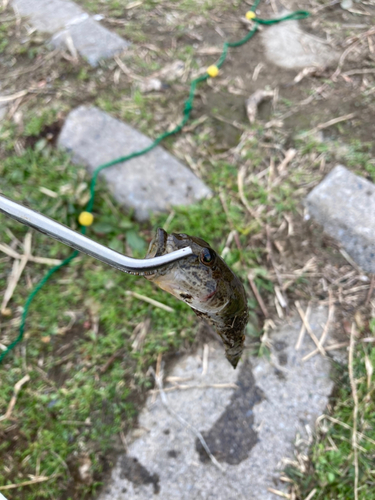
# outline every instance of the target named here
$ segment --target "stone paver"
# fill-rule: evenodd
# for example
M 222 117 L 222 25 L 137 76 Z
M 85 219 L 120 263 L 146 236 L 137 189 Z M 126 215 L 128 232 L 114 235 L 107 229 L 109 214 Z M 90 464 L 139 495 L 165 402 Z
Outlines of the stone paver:
M 115 198 L 124 206 L 135 211 L 135 215 L 138 220 L 146 220 L 152 212 L 165 211 L 176 205 L 189 205 L 211 194 L 210 189 L 187 168 L 162 148 L 158 146 L 148 153 L 121 164 L 110 167 L 102 172 L 113 192 Z M 153 142 L 149 138 L 129 126 L 94 107 L 81 106 L 70 113 L 64 125 L 58 141 L 59 145 L 72 153 L 74 161 L 86 165 L 91 174 L 100 165 L 149 146 Z
M 309 215 L 322 225 L 326 233 L 338 240 L 353 259 L 366 271 L 371 273 L 375 273 L 375 185 L 362 177 L 355 175 L 343 166 L 339 165 L 332 170 L 319 185 L 312 190 L 307 197 L 306 204 Z
M 293 20 L 271 25 L 262 32 L 262 41 L 266 51 L 266 55 L 269 60 L 278 66 L 288 69 L 301 69 L 310 66 L 325 67 L 332 63 L 338 59 L 338 55 L 327 42 L 307 33 L 302 30 L 298 22 Z M 279 15 L 286 15 L 285 11 Z
M 67 43 L 65 42 L 69 36 L 77 51 L 93 66 L 97 65 L 100 59 L 111 57 L 125 49 L 130 44 L 116 34 L 111 32 L 102 26 L 73 2 L 66 0 L 13 0 L 13 4 L 22 16 L 27 16 L 35 28 L 43 32 L 53 34 L 52 42 L 54 46 L 60 46 Z
M 68 0 L 12 0 L 13 5 L 15 6 L 21 15 L 29 17 L 35 28 L 40 31 L 48 33 L 54 33 L 64 28 L 70 23 L 78 22 L 80 20 L 87 17 L 87 14 L 76 4 Z
M 285 458 L 293 458 L 294 444 L 297 433 L 304 441 L 301 449 L 306 453 L 307 441 L 307 429 L 313 430 L 316 418 L 323 413 L 333 386 L 329 376 L 330 360 L 317 355 L 304 362 L 301 358 L 315 348 L 309 336 L 305 336 L 301 349 L 296 352 L 295 347 L 302 322 L 295 318 L 270 336 L 272 345 L 270 358 L 251 358 L 240 362 L 238 369 L 234 371 L 225 359 L 222 346 L 215 342 L 209 346 L 208 371 L 202 376 L 202 360 L 199 354 L 188 356 L 179 361 L 170 375 L 184 385 L 237 384 L 237 388 L 196 388 L 166 392 L 167 406 L 202 433 L 211 451 L 224 468 L 224 473 L 215 467 L 208 458 L 196 436 L 167 411 L 158 395 L 155 403 L 151 395 L 139 419 L 139 427 L 128 438 L 128 454 L 119 457 L 110 480 L 99 496 L 99 500 L 149 500 L 156 497 L 165 500 L 279 500 L 268 488 L 286 491 L 287 486 L 278 480 Z M 310 324 L 318 338 L 327 319 L 326 308 L 317 308 L 312 312 Z

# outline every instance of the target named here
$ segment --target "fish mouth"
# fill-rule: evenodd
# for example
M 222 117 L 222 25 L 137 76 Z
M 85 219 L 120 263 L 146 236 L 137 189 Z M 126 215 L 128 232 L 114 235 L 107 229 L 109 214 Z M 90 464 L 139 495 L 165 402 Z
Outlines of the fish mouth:
M 162 228 L 158 228 L 153 239 L 150 244 L 146 257 L 147 258 L 159 257 L 165 254 L 166 250 L 168 235 Z
M 202 299 L 205 303 L 206 302 L 215 295 L 215 294 L 217 290 L 217 288 L 215 288 L 215 290 L 207 295 L 207 296 Z

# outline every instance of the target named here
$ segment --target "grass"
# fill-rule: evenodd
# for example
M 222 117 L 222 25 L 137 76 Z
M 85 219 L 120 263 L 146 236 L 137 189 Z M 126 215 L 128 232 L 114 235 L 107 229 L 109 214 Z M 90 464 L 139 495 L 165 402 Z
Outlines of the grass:
M 91 457 L 94 472 L 100 472 L 103 465 L 99 458 L 111 447 L 112 439 L 135 416 L 134 393 L 127 385 L 131 379 L 138 389 L 149 385 L 145 372 L 158 354 L 171 350 L 178 351 L 185 341 L 192 341 L 196 321 L 187 307 L 155 289 L 145 280 L 125 275 L 83 256 L 57 273 L 36 297 L 31 305 L 23 345 L 4 360 L 0 385 L 0 407 L 5 408 L 16 383 L 26 366 L 32 381 L 22 390 L 12 415 L 13 425 L 0 425 L 6 436 L 10 427 L 21 431 L 21 445 L 10 438 L 2 441 L 1 449 L 6 467 L 2 468 L 0 484 L 10 484 L 9 476 L 25 477 L 35 472 L 38 461 L 48 464 L 42 472 L 47 476 L 53 475 L 54 480 L 30 487 L 29 498 L 34 494 L 41 498 L 59 498 L 62 484 L 69 480 L 69 471 L 64 464 L 83 449 Z M 20 156 L 10 156 L 1 164 L 2 192 L 33 207 L 38 207 L 43 213 L 73 227 L 82 208 L 81 200 L 87 198 L 87 182 L 83 170 L 71 165 L 67 157 L 52 150 L 48 146 L 40 150 L 28 149 Z M 99 221 L 92 226 L 92 236 L 120 251 L 131 251 L 136 256 L 144 255 L 146 244 L 144 235 L 149 239 L 150 229 L 142 228 L 124 215 L 114 203 L 106 204 L 108 194 L 102 186 L 98 191 L 95 213 L 100 213 Z M 28 267 L 17 288 L 11 303 L 11 317 L 3 318 L 2 325 L 7 332 L 2 342 L 15 337 L 21 310 L 32 285 L 36 284 L 45 270 L 36 265 Z M 64 259 L 69 253 L 68 249 L 40 234 L 33 232 L 33 247 L 36 254 Z M 27 228 L 2 216 L 1 241 L 10 244 L 13 238 L 23 241 Z M 151 321 L 152 329 L 145 341 L 141 352 L 131 352 L 132 332 L 146 317 Z M 173 307 L 175 313 L 168 313 L 126 295 L 128 289 L 150 297 Z M 125 347 L 126 354 L 106 373 L 99 376 L 98 368 L 106 363 L 113 353 Z M 0 265 L 0 288 L 6 289 L 8 263 L 4 258 Z M 64 329 L 69 319 L 68 313 L 75 317 L 74 336 L 65 336 Z M 58 200 L 46 197 L 39 189 L 43 185 L 59 194 Z M 35 119 L 25 129 L 35 133 Z M 96 317 L 100 318 L 99 331 L 94 326 Z M 88 488 L 83 485 L 79 492 L 83 495 Z M 87 426 L 83 425 L 88 418 L 91 423 Z M 22 432 L 17 422 L 22 422 Z M 95 481 L 89 489 L 95 489 Z M 62 348 L 64 356 L 58 355 Z
M 25 488 L 25 498 L 57 498 L 71 482 L 83 454 L 91 460 L 92 481 L 88 484 L 75 484 L 74 495 L 92 494 L 100 483 L 99 478 L 112 459 L 107 454 L 113 446 L 113 437 L 130 425 L 136 414 L 140 392 L 151 386 L 146 371 L 160 353 L 176 353 L 194 343 L 197 320 L 186 305 L 156 289 L 146 280 L 122 274 L 85 256 L 81 256 L 53 276 L 32 302 L 27 322 L 24 340 L 5 360 L 0 370 L 0 408 L 6 408 L 16 383 L 26 371 L 31 378 L 19 395 L 9 423 L 0 424 L 4 439 L 0 449 L 5 465 L 0 474 L 0 484 L 7 485 L 23 481 L 38 470 L 38 464 L 43 464 L 40 474 L 52 479 Z M 68 157 L 51 146 L 44 136 L 56 119 L 57 111 L 47 108 L 30 115 L 24 124 L 23 141 L 34 144 L 16 155 L 9 154 L 19 138 L 13 126 L 3 126 L 1 133 L 4 155 L 0 165 L 3 193 L 77 229 L 77 219 L 88 198 L 89 181 L 84 170 L 71 164 Z M 221 189 L 226 186 L 233 190 L 234 196 L 226 215 L 218 196 L 189 208 L 177 207 L 169 224 L 169 231 L 179 231 L 187 226 L 192 234 L 208 238 L 219 251 L 224 248 L 227 236 L 233 226 L 238 232 L 244 250 L 231 249 L 226 257 L 229 264 L 246 280 L 246 268 L 262 268 L 264 252 L 263 248 L 247 247 L 249 228 L 245 209 L 236 198 L 237 171 L 228 161 L 216 161 L 211 183 Z M 141 225 L 125 214 L 111 198 L 105 187 L 99 182 L 94 213 L 96 219 L 89 233 L 92 237 L 118 251 L 142 257 L 155 227 L 165 223 L 168 215 L 155 216 L 151 224 Z M 23 305 L 29 293 L 45 272 L 45 267 L 36 264 L 27 266 L 10 304 L 10 316 L 2 319 L 3 334 L 2 342 L 7 344 L 16 337 Z M 38 233 L 33 232 L 33 254 L 63 259 L 71 253 L 69 249 Z M 28 229 L 2 215 L 0 240 L 9 245 L 23 241 Z M 148 318 L 152 326 L 139 350 L 132 349 L 134 328 Z M 126 295 L 127 289 L 169 305 L 175 313 L 169 313 Z M 260 271 L 254 279 L 261 292 L 272 291 L 272 282 Z M 0 263 L 0 287 L 6 289 L 10 261 L 4 258 Z M 247 334 L 253 338 L 259 336 L 258 317 L 253 313 Z M 103 375 L 99 369 L 119 350 L 122 354 Z M 257 189 L 252 191 L 255 205 L 257 194 L 266 202 L 266 193 Z M 197 147 L 203 147 L 205 138 L 204 134 L 197 136 Z M 41 188 L 49 188 L 57 197 L 46 196 Z M 71 317 L 75 320 L 73 327 L 65 329 Z M 255 311 L 256 301 L 250 300 L 251 309 Z M 283 201 L 283 187 L 277 196 Z M 19 243 L 16 249 L 22 253 L 22 247 Z
M 354 498 L 354 480 L 355 474 L 353 446 L 352 442 L 353 426 L 353 412 L 354 406 L 348 374 L 346 370 L 341 369 L 341 373 L 337 382 L 337 390 L 332 402 L 333 408 L 326 418 L 320 421 L 317 431 L 317 438 L 311 450 L 311 462 L 307 472 L 303 473 L 296 470 L 289 471 L 290 476 L 299 484 L 301 497 L 306 497 L 313 489 L 317 490 L 313 498 L 319 500 L 345 500 Z M 371 372 L 371 366 L 375 366 L 375 349 L 360 343 L 355 350 L 353 364 L 354 376 L 356 383 L 359 403 L 358 412 L 358 436 L 357 440 L 359 473 L 358 478 L 358 499 L 363 500 L 373 498 L 375 483 L 375 458 L 374 454 L 375 440 L 375 409 L 374 400 L 375 382 Z
M 137 393 L 151 386 L 146 371 L 160 353 L 175 353 L 193 343 L 197 321 L 187 306 L 155 288 L 146 280 L 122 274 L 85 256 L 81 256 L 56 273 L 35 298 L 30 309 L 23 343 L 3 361 L 0 383 L 0 408 L 6 408 L 15 384 L 26 370 L 32 380 L 21 390 L 10 423 L 0 424 L 4 438 L 0 449 L 5 465 L 0 474 L 0 484 L 13 484 L 15 474 L 20 482 L 36 471 L 39 463 L 44 464 L 40 474 L 52 479 L 27 488 L 27 498 L 58 498 L 75 473 L 74 457 L 89 456 L 92 463 L 93 480 L 90 485 L 78 485 L 74 494 L 83 496 L 94 491 L 98 484 L 97 479 L 110 459 L 103 458 L 113 445 L 113 437 L 129 425 L 136 414 Z M 23 133 L 25 144 L 31 140 L 35 146 L 25 148 L 20 155 L 5 155 L 0 165 L 3 193 L 77 229 L 77 218 L 88 198 L 89 181 L 84 170 L 71 164 L 68 157 L 52 148 L 43 135 L 56 117 L 56 112 L 50 110 L 33 115 L 25 124 Z M 138 257 L 143 256 L 155 226 L 163 225 L 168 215 L 155 217 L 153 225 L 139 225 L 116 205 L 103 185 L 99 183 L 94 214 L 97 218 L 90 231 L 91 237 L 115 249 Z M 241 230 L 245 212 L 237 205 L 231 207 L 228 221 L 217 198 L 189 208 L 177 208 L 168 230 L 179 230 L 189 226 L 191 233 L 205 237 L 209 231 L 211 242 L 222 249 L 232 223 Z M 3 317 L 2 324 L 4 335 L 1 341 L 6 344 L 16 336 L 22 308 L 28 295 L 45 271 L 42 265 L 28 265 L 11 301 L 9 317 Z M 33 254 L 62 259 L 69 255 L 69 249 L 38 233 L 33 232 Z M 28 229 L 2 215 L 0 239 L 3 243 L 22 242 Z M 140 351 L 132 351 L 133 331 L 146 317 L 151 321 L 151 328 Z M 126 290 L 131 290 L 173 307 L 175 313 L 169 313 L 126 295 Z M 4 126 L 1 132 L 4 152 L 12 151 L 18 135 L 12 126 Z M 8 258 L 0 262 L 0 287 L 6 289 L 9 265 Z M 98 371 L 119 349 L 125 351 L 104 375 Z M 224 165 L 221 174 L 227 182 L 235 183 L 235 171 L 231 165 Z M 248 265 L 254 264 L 256 253 L 252 250 L 242 254 Z M 233 267 L 239 262 L 240 254 L 235 251 L 226 256 Z M 75 321 L 73 328 L 67 332 L 64 328 L 73 314 Z M 45 196 L 43 186 L 56 193 L 56 197 Z M 99 319 L 99 330 L 94 326 Z
M 125 2 L 118 0 L 78 0 L 78 4 L 83 5 L 81 6 L 94 14 L 105 12 L 107 16 L 122 17 L 128 12 L 136 12 L 140 14 L 143 14 L 153 10 L 159 3 L 155 0 L 144 0 L 137 5 L 135 4 L 138 2 Z M 200 9 L 200 13 L 205 13 L 210 11 L 219 6 L 221 10 L 226 7 L 226 3 L 222 0 L 217 1 L 213 0 L 172 0 L 169 4 L 169 8 L 188 13 L 195 13 L 198 7 Z
M 155 0 L 144 0 L 140 2 L 125 2 L 117 0 L 102 1 L 94 0 L 78 0 L 77 3 L 88 12 L 95 15 L 99 13 L 104 16 L 102 23 L 132 43 L 147 43 L 150 39 L 150 35 L 156 38 L 160 38 L 160 33 L 157 29 L 157 20 L 158 16 L 157 9 L 160 3 Z M 187 23 L 189 23 L 191 15 L 195 15 L 199 11 L 200 17 L 193 26 L 199 28 L 201 24 L 214 24 L 210 16 L 214 12 L 220 11 L 222 13 L 234 7 L 223 0 L 174 0 L 163 7 L 167 13 L 171 16 L 170 24 L 164 27 L 163 32 L 168 33 L 169 39 L 172 36 L 178 38 L 188 36 L 192 26 L 187 27 Z
M 353 139 L 347 143 L 337 140 L 327 140 L 323 141 L 319 140 L 313 135 L 302 139 L 297 139 L 297 143 L 303 154 L 307 154 L 311 152 L 323 153 L 327 160 L 341 162 L 349 168 L 359 175 L 365 175 L 375 182 L 375 160 L 372 152 L 373 144 L 370 142 L 363 142 L 357 139 Z
M 151 385 L 145 371 L 160 353 L 177 352 L 192 344 L 198 322 L 187 306 L 158 290 L 145 280 L 120 273 L 83 255 L 53 276 L 33 301 L 27 321 L 25 341 L 2 363 L 0 385 L 0 408 L 6 408 L 15 384 L 26 370 L 31 379 L 21 391 L 9 425 L 0 424 L 5 437 L 0 449 L 6 465 L 0 477 L 0 483 L 6 485 L 22 481 L 37 470 L 39 462 L 43 464 L 42 474 L 51 480 L 27 488 L 27 498 L 58 498 L 76 472 L 78 458 L 85 454 L 91 459 L 93 479 L 90 484 L 76 484 L 74 495 L 92 494 L 100 483 L 98 479 L 110 460 L 107 453 L 113 445 L 113 437 L 129 425 L 136 414 L 137 394 Z M 50 110 L 33 115 L 25 124 L 23 133 L 26 143 L 32 139 L 35 146 L 27 147 L 20 155 L 6 155 L 1 163 L 2 193 L 36 208 L 45 214 L 77 229 L 77 218 L 88 198 L 89 180 L 82 169 L 71 164 L 68 157 L 50 146 L 43 135 L 56 117 L 56 112 Z M 237 169 L 229 162 L 217 161 L 211 177 L 212 186 L 221 189 L 225 186 L 233 192 L 228 215 L 224 212 L 219 196 L 189 208 L 177 207 L 167 229 L 176 232 L 188 226 L 190 233 L 204 237 L 209 234 L 211 243 L 221 251 L 232 226 L 238 231 L 243 250 L 230 250 L 226 257 L 227 261 L 245 280 L 247 268 L 264 268 L 264 248 L 248 247 L 249 226 L 246 212 L 237 199 Z M 154 217 L 152 225 L 139 225 L 113 201 L 103 185 L 99 183 L 94 213 L 96 220 L 89 232 L 96 240 L 122 252 L 143 256 L 154 227 L 165 224 L 168 214 Z M 22 308 L 27 296 L 46 270 L 41 266 L 28 264 L 10 304 L 11 315 L 2 319 L 5 345 L 15 338 Z M 281 212 L 293 207 L 290 184 L 286 184 L 268 193 L 258 186 L 250 191 L 253 205 L 276 202 L 275 224 Z M 41 234 L 33 232 L 34 254 L 63 259 L 69 255 L 69 250 Z M 7 244 L 24 239 L 27 228 L 2 216 L 0 239 Z M 148 317 L 152 325 L 140 350 L 132 350 L 133 330 Z M 175 313 L 169 313 L 126 295 L 126 290 L 131 290 L 173 307 Z M 1 129 L 4 151 L 10 151 L 18 138 L 15 129 L 11 126 Z M 262 293 L 272 292 L 272 284 L 265 272 L 259 271 L 254 280 Z M 4 258 L 0 263 L 0 287 L 6 289 L 9 261 Z M 260 334 L 254 312 L 247 334 L 253 338 Z M 122 353 L 103 375 L 99 369 L 120 349 Z M 66 332 L 64 328 L 72 315 L 75 319 L 74 327 Z M 47 197 L 40 187 L 48 187 L 58 197 Z M 204 142 L 204 134 L 196 137 L 198 149 Z M 251 308 L 256 309 L 256 304 L 252 299 Z
M 100 486 L 104 473 L 113 463 L 120 433 L 130 428 L 152 382 L 147 372 L 161 353 L 165 359 L 191 350 L 197 343 L 198 322 L 189 308 L 141 278 L 125 275 L 82 255 L 55 274 L 31 303 L 24 340 L 0 365 L 0 415 L 5 413 L 17 382 L 27 373 L 31 378 L 20 391 L 10 420 L 0 422 L 0 485 L 21 483 L 36 475 L 47 476 L 49 481 L 3 492 L 10 498 L 33 500 L 90 498 Z M 349 270 L 336 248 L 328 243 L 323 249 L 320 235 L 304 226 L 301 199 L 340 159 L 356 172 L 374 176 L 374 163 L 371 146 L 357 139 L 344 146 L 337 141 L 318 142 L 315 137 L 296 138 L 296 129 L 269 129 L 262 123 L 248 126 L 241 101 L 228 90 L 239 74 L 248 83 L 248 51 L 230 57 L 222 79 L 200 86 L 194 105 L 193 125 L 203 115 L 204 121 L 184 134 L 165 140 L 164 147 L 194 168 L 214 192 L 213 198 L 189 207 L 175 207 L 170 214 L 154 215 L 150 223 L 140 224 L 116 203 L 104 185 L 99 182 L 94 212 L 95 221 L 88 235 L 118 251 L 141 258 L 156 227 L 168 224 L 168 231 L 184 231 L 206 239 L 221 253 L 232 230 L 238 235 L 238 244 L 230 243 L 225 259 L 241 277 L 248 293 L 251 317 L 246 334 L 256 353 L 265 349 L 258 343 L 264 321 L 246 280 L 249 268 L 273 318 L 277 317 L 274 305 L 275 264 L 281 273 L 290 273 L 303 266 L 314 250 L 324 277 L 333 270 L 345 274 Z M 81 61 L 76 65 L 60 55 L 31 72 L 5 81 L 6 94 L 32 86 L 38 90 L 16 106 L 11 122 L 3 123 L 0 130 L 0 171 L 2 192 L 78 230 L 77 218 L 88 200 L 90 178 L 54 146 L 55 137 L 68 111 L 81 103 L 92 103 L 153 137 L 165 130 L 166 124 L 179 121 L 189 82 L 173 81 L 164 93 L 142 94 L 132 80 L 123 75 L 113 61 L 104 62 L 95 70 Z M 100 2 L 87 0 L 79 2 L 86 9 L 125 22 L 109 26 L 133 41 L 135 45 L 121 57 L 129 69 L 143 78 L 180 58 L 195 71 L 213 60 L 198 54 L 199 36 L 209 44 L 221 46 L 223 38 L 212 29 L 213 19 L 219 20 L 225 3 L 225 22 L 231 22 L 231 28 L 223 27 L 237 40 L 244 30 L 238 26 L 238 9 L 235 3 L 191 0 L 169 3 L 146 1 L 128 10 L 118 1 Z M 351 431 L 326 419 L 312 449 L 307 472 L 291 471 L 297 499 L 303 499 L 316 487 L 315 499 L 353 498 Z M 49 54 L 40 35 L 19 28 L 9 8 L 0 29 L 0 48 L 2 59 L 11 72 L 30 67 Z M 46 272 L 47 266 L 29 262 L 9 305 L 10 315 L 1 317 L 1 345 L 8 345 L 17 336 L 21 313 L 29 292 Z M 360 403 L 359 430 L 374 440 L 373 377 L 368 388 L 365 355 L 374 366 L 374 351 L 358 342 L 354 364 Z M 328 415 L 348 425 L 352 425 L 353 404 L 347 372 L 344 368 Z M 374 455 L 368 441 L 360 439 L 360 498 L 372 498 Z M 302 276 L 287 290 L 289 300 L 326 299 L 327 292 L 318 280 Z M 28 230 L 22 225 L 1 216 L 0 240 L 22 253 L 22 243 Z M 71 250 L 34 231 L 32 245 L 34 255 L 64 259 Z M 364 306 L 365 299 L 360 294 L 355 305 L 340 304 L 345 321 L 359 311 L 365 319 L 361 336 L 372 335 L 371 307 Z M 129 289 L 174 308 L 171 314 L 126 294 Z M 5 290 L 13 259 L 0 255 L 0 287 Z M 247 167 L 243 188 L 247 202 L 258 218 L 251 217 L 238 192 L 238 168 Z M 298 150 L 280 181 L 277 168 L 290 146 Z M 284 250 L 274 253 L 275 263 L 270 261 L 266 225 L 273 240 Z M 293 108 L 295 98 L 281 97 L 278 115 Z M 89 478 L 79 480 L 78 465 L 89 460 Z M 133 348 L 140 325 L 149 330 L 141 343 Z M 240 123 L 242 129 L 218 121 L 215 116 Z M 169 30 L 176 34 L 175 46 L 166 44 Z M 192 23 L 196 40 L 185 39 Z M 230 129 L 234 148 L 230 148 L 225 139 Z M 163 24 L 160 9 L 164 12 L 172 24 Z M 233 64 L 243 56 L 242 67 L 233 69 Z M 145 41 L 161 49 L 143 47 Z M 52 197 L 45 194 L 41 188 L 52 190 Z

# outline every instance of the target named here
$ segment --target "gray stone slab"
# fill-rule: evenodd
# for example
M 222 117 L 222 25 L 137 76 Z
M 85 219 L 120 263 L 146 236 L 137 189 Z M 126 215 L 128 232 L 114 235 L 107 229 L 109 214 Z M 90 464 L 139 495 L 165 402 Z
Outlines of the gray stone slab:
M 343 166 L 339 165 L 332 170 L 319 185 L 310 192 L 306 200 L 306 206 L 309 215 L 322 225 L 326 233 L 339 241 L 348 253 L 360 267 L 367 272 L 375 273 L 375 185 L 362 177 L 355 175 Z
M 338 59 L 339 55 L 325 40 L 321 40 L 317 37 L 303 31 L 300 27 L 298 21 L 291 20 L 269 26 L 262 33 L 262 41 L 266 50 L 266 55 L 269 60 L 278 66 L 288 69 L 301 69 L 305 67 L 326 67 Z M 286 14 L 283 11 L 282 15 Z
M 170 376 L 180 377 L 180 384 L 191 385 L 191 389 L 165 392 L 168 407 L 202 433 L 210 449 L 223 468 L 223 473 L 207 459 L 195 435 L 166 410 L 159 396 L 150 396 L 139 418 L 139 428 L 127 436 L 128 453 L 119 457 L 109 481 L 99 496 L 99 500 L 148 500 L 157 496 L 165 500 L 280 500 L 268 487 L 287 492 L 287 486 L 278 479 L 287 459 L 294 459 L 294 443 L 297 436 L 302 452 L 306 452 L 310 433 L 314 428 L 315 419 L 324 412 L 333 384 L 329 376 L 330 361 L 319 354 L 303 363 L 302 358 L 316 348 L 309 336 L 305 336 L 301 349 L 296 351 L 295 347 L 301 326 L 300 320 L 295 317 L 269 337 L 272 345 L 270 358 L 249 358 L 241 362 L 235 372 L 225 358 L 222 346 L 217 343 L 209 344 L 208 369 L 206 374 L 202 375 L 202 352 L 183 358 L 174 368 Z M 327 308 L 315 308 L 309 322 L 319 338 L 327 318 Z M 214 384 L 237 384 L 237 389 L 210 387 Z M 166 389 L 172 388 L 172 384 L 167 382 Z M 336 342 L 329 337 L 327 343 Z
M 68 45 L 67 38 L 71 37 L 74 46 L 79 53 L 87 60 L 90 65 L 94 67 L 98 64 L 99 60 L 109 58 L 122 51 L 130 44 L 116 34 L 110 31 L 91 18 L 89 18 L 77 23 L 71 24 L 64 30 L 58 33 L 51 39 L 54 46 Z
M 152 212 L 165 211 L 176 205 L 189 205 L 211 194 L 210 189 L 187 168 L 162 148 L 158 146 L 148 153 L 121 164 L 110 167 L 102 172 L 116 199 L 127 208 L 134 209 L 137 220 L 146 220 Z M 86 165 L 91 174 L 100 165 L 145 148 L 151 144 L 152 140 L 131 127 L 94 107 L 81 106 L 71 112 L 67 118 L 59 138 L 58 144 L 72 153 L 74 161 Z
M 73 45 L 80 55 L 86 59 L 91 66 L 96 66 L 100 59 L 108 58 L 124 50 L 130 44 L 116 34 L 108 30 L 86 13 L 76 4 L 67 0 L 13 0 L 13 4 L 18 10 L 21 15 L 29 17 L 32 24 L 36 29 L 48 33 L 53 34 L 52 43 L 54 46 Z
M 13 5 L 17 8 L 20 14 L 29 18 L 35 28 L 40 31 L 48 33 L 55 33 L 60 30 L 70 23 L 77 22 L 87 17 L 87 14 L 77 5 L 75 3 L 68 0 L 12 0 Z

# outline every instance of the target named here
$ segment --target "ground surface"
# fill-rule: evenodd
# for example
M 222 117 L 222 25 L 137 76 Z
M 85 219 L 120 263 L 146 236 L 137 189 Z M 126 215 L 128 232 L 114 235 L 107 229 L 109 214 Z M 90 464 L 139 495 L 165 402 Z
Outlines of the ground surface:
M 228 370 L 228 364 L 222 355 L 220 343 L 212 341 L 196 352 L 178 361 L 165 381 L 164 394 L 160 397 L 160 387 L 149 397 L 138 421 L 141 436 L 128 435 L 128 452 L 120 456 L 112 473 L 111 481 L 107 482 L 98 500 L 126 497 L 129 500 L 147 500 L 157 493 L 165 500 L 183 499 L 252 500 L 278 500 L 277 492 L 286 493 L 289 487 L 278 478 L 286 463 L 294 460 L 294 442 L 298 435 L 300 454 L 304 453 L 316 420 L 324 411 L 333 386 L 329 374 L 331 362 L 327 357 L 314 356 L 302 361 L 315 347 L 310 338 L 304 338 L 301 347 L 296 350 L 301 324 L 300 318 L 294 317 L 285 325 L 272 333 L 270 357 L 249 356 L 246 351 L 237 372 Z M 327 321 L 327 308 L 322 307 L 311 314 L 310 323 L 316 334 Z M 199 439 L 198 432 L 202 435 L 210 451 L 217 460 L 215 464 L 210 460 Z
M 245 282 L 252 311 L 246 342 L 263 355 L 266 345 L 259 342 L 266 314 L 275 321 L 289 315 L 296 301 L 336 305 L 336 341 L 348 342 L 353 320 L 359 333 L 353 363 L 359 396 L 358 430 L 375 439 L 372 368 L 374 364 L 372 282 L 342 256 L 337 245 L 314 224 L 304 222 L 302 199 L 339 162 L 374 181 L 374 119 L 375 67 L 374 6 L 369 2 L 355 3 L 349 12 L 336 3 L 298 4 L 314 14 L 301 24 L 306 31 L 329 42 L 339 58 L 328 67 L 303 76 L 299 70 L 283 69 L 266 61 L 259 35 L 242 47 L 231 51 L 220 77 L 199 87 L 191 122 L 182 134 L 164 142 L 164 146 L 192 169 L 215 192 L 215 197 L 189 209 L 178 208 L 141 226 L 119 208 L 103 185 L 99 186 L 91 237 L 127 254 L 142 256 L 156 226 L 160 225 L 171 231 L 186 231 L 206 239 L 222 253 Z M 197 347 L 213 333 L 199 324 L 187 307 L 153 288 L 144 280 L 121 275 L 89 259 L 80 257 L 54 277 L 32 304 L 23 343 L 0 366 L 0 414 L 6 414 L 16 383 L 28 374 L 31 381 L 25 382 L 9 417 L 0 421 L 0 484 L 33 483 L 14 489 L 0 490 L 10 498 L 89 498 L 96 494 L 113 462 L 125 431 L 133 426 L 147 391 L 154 383 L 148 371 L 158 358 L 167 361 Z M 79 104 L 94 104 L 153 138 L 180 119 L 190 80 L 217 58 L 224 39 L 239 40 L 247 31 L 241 19 L 249 6 L 245 3 L 189 0 L 182 2 L 106 2 L 82 0 L 80 6 L 104 17 L 102 23 L 133 43 L 119 59 L 104 62 L 95 70 L 77 57 L 73 50 L 49 50 L 45 38 L 17 16 L 5 1 L 0 16 L 1 94 L 7 96 L 8 109 L 0 131 L 0 153 L 1 191 L 75 228 L 77 217 L 88 199 L 88 179 L 84 170 L 70 164 L 69 158 L 53 147 L 66 114 Z M 346 368 L 335 376 L 341 381 L 329 408 L 334 422 L 321 429 L 309 459 L 293 464 L 290 498 L 303 499 L 313 491 L 318 499 L 354 498 L 354 477 L 359 481 L 359 499 L 374 489 L 374 456 L 368 441 L 362 439 L 356 452 L 352 449 L 353 406 L 352 389 Z M 8 345 L 17 335 L 24 300 L 49 265 L 29 262 L 1 319 L 0 346 Z M 184 61 L 184 74 L 165 84 L 164 92 L 142 92 L 144 80 L 177 60 Z M 1 242 L 22 255 L 27 229 L 2 217 Z M 277 91 L 275 99 L 262 103 L 255 124 L 248 124 L 244 102 L 253 91 L 265 88 Z M 61 260 L 70 252 L 41 235 L 32 234 L 32 254 Z M 14 261 L 8 248 L 0 260 L 0 286 L 7 289 Z M 155 307 L 124 293 L 128 290 L 153 298 L 173 308 L 174 313 Z M 267 308 L 262 311 L 252 294 L 247 278 L 249 270 Z M 274 15 L 272 6 L 264 2 L 258 13 L 266 19 Z M 279 302 L 279 290 L 289 302 L 285 309 Z M 359 475 L 353 465 L 354 454 L 359 454 Z M 330 126 L 327 122 L 338 117 L 341 121 Z

